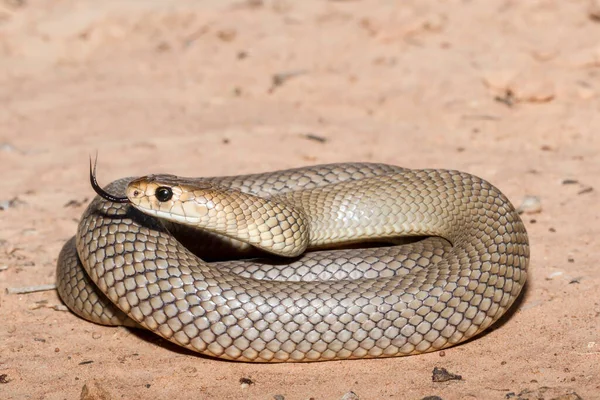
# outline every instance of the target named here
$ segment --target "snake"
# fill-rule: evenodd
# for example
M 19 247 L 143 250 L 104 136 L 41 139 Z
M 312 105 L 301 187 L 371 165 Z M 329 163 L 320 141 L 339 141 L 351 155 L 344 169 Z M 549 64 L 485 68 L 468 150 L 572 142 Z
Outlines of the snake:
M 529 243 L 526 228 L 517 211 L 504 194 L 488 181 L 462 171 L 438 169 L 410 169 L 378 163 L 334 163 L 245 175 L 191 178 L 160 174 L 118 179 L 102 189 L 97 183 L 90 161 L 90 179 L 97 194 L 79 220 L 77 233 L 64 244 L 57 261 L 57 294 L 74 314 L 97 324 L 146 329 L 173 343 L 211 358 L 248 362 L 300 362 L 391 357 L 420 354 L 448 348 L 476 336 L 496 322 L 515 302 L 526 282 L 529 259 Z

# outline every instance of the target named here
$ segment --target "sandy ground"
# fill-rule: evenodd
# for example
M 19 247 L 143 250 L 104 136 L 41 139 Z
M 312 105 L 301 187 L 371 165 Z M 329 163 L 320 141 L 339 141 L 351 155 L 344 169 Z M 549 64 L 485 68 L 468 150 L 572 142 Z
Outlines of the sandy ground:
M 445 1 L 176 1 L 0 0 L 0 399 L 71 399 L 79 397 L 101 399 L 274 399 L 339 399 L 350 391 L 363 399 L 417 399 L 435 395 L 445 399 L 600 399 L 600 272 L 598 265 L 600 222 L 600 4 L 586 1 L 449 0 Z M 54 283 L 56 257 L 63 243 L 74 234 L 79 217 L 93 193 L 88 182 L 88 156 L 97 150 L 100 156 L 99 179 L 104 183 L 120 177 L 160 172 L 197 176 L 248 173 L 327 162 L 376 161 L 416 168 L 455 168 L 478 175 L 498 185 L 517 206 L 529 195 L 541 199 L 541 212 L 524 214 L 533 249 L 528 284 L 512 313 L 484 335 L 447 351 L 403 358 L 286 365 L 257 365 L 209 360 L 176 348 L 145 333 L 90 324 L 62 310 L 56 291 L 9 295 L 7 288 Z M 431 377 L 434 366 L 462 375 L 462 380 L 434 384 Z

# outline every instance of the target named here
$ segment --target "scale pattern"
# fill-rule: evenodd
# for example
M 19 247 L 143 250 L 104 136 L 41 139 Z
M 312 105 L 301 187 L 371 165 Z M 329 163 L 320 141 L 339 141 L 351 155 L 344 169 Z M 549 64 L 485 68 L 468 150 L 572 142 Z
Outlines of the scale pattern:
M 464 172 L 441 170 L 411 170 L 379 164 L 335 164 L 253 175 L 201 179 L 260 196 L 300 196 L 320 210 L 317 217 L 311 214 L 311 227 L 320 222 L 326 231 L 364 229 L 364 225 L 341 227 L 334 207 L 344 203 L 344 194 L 361 200 L 372 213 L 373 229 L 383 229 L 391 214 L 406 234 L 439 236 L 400 246 L 308 252 L 293 260 L 263 259 L 206 263 L 190 252 L 167 230 L 168 225 L 125 204 L 115 204 L 96 197 L 82 217 L 75 240 L 67 243 L 58 260 L 58 279 L 60 298 L 78 314 L 97 323 L 118 322 L 120 314 L 129 316 L 125 323 L 138 324 L 177 344 L 209 356 L 233 360 L 262 362 L 307 361 L 383 357 L 416 354 L 445 348 L 477 335 L 498 319 L 511 305 L 525 284 L 529 255 L 528 235 L 520 218 L 504 194 L 487 182 Z M 111 192 L 123 193 L 130 178 L 108 185 Z M 371 182 L 373 190 L 354 190 L 365 179 Z

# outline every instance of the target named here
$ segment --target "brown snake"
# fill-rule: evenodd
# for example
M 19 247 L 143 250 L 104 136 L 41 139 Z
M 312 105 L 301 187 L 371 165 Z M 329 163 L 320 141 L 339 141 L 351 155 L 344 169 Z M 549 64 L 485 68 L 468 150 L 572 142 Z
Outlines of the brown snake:
M 411 170 L 383 164 L 349 163 L 317 166 L 259 174 L 212 178 L 185 179 L 162 175 L 116 180 L 105 189 L 115 195 L 96 196 L 82 216 L 76 236 L 65 244 L 57 262 L 57 286 L 61 298 L 73 312 L 90 321 L 108 325 L 141 326 L 174 343 L 209 356 L 233 360 L 263 362 L 308 361 L 399 356 L 439 350 L 469 339 L 489 327 L 512 305 L 526 281 L 529 247 L 526 230 L 514 207 L 500 191 L 486 181 L 465 173 L 446 170 Z M 409 243 L 380 246 L 361 242 L 393 242 L 398 236 L 415 236 Z M 204 261 L 236 252 L 253 258 Z M 349 248 L 326 248 L 350 243 Z

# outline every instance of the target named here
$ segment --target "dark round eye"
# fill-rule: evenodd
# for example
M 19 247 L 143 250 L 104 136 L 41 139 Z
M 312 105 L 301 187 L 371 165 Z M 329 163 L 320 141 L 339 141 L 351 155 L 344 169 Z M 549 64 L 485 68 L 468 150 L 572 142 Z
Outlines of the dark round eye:
M 156 198 L 161 202 L 165 202 L 171 199 L 173 195 L 171 188 L 163 186 L 156 188 L 155 194 Z

